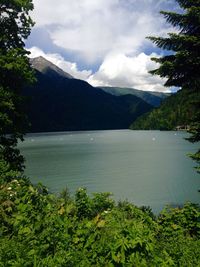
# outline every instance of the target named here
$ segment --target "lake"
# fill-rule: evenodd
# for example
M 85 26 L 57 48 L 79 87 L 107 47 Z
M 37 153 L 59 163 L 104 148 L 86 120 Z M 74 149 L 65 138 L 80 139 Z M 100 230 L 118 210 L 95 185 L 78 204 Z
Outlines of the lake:
M 67 186 L 72 194 L 80 187 L 86 187 L 89 193 L 96 192 L 113 192 L 115 200 L 127 200 L 139 206 L 144 205 L 150 206 L 154 212 L 160 211 L 166 204 L 177 205 L 181 205 L 186 201 L 190 201 L 200 203 L 200 193 L 197 191 L 200 187 L 200 177 L 193 168 L 195 164 L 187 155 L 187 153 L 196 151 L 199 145 L 190 143 L 183 138 L 187 136 L 186 132 L 176 131 L 142 131 L 120 130 L 114 130 L 110 131 L 65 132 L 32 134 L 27 135 L 25 141 L 19 145 L 22 152 L 26 159 L 26 173 L 30 178 L 33 183 L 41 182 L 48 187 L 51 192 L 59 192 Z

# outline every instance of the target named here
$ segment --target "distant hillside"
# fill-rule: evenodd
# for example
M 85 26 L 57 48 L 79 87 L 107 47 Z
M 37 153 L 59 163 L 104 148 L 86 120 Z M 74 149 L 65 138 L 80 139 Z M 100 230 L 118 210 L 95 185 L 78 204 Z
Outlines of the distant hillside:
M 116 96 L 109 94 L 98 88 L 94 88 L 86 82 L 74 78 L 43 58 L 39 57 L 31 61 L 36 73 L 37 82 L 31 87 L 25 88 L 24 95 L 29 97 L 29 104 L 27 107 L 27 112 L 31 123 L 30 132 L 80 130 L 114 129 L 124 129 L 129 127 L 130 123 L 136 119 L 139 116 L 151 110 L 152 106 L 147 103 L 140 98 L 132 95 L 126 96 Z
M 176 126 L 189 125 L 192 117 L 196 114 L 196 108 L 193 102 L 198 100 L 196 99 L 200 99 L 200 93 L 187 90 L 181 90 L 164 100 L 163 104 L 158 108 L 154 109 L 150 112 L 140 117 L 134 122 L 130 126 L 131 129 L 151 129 L 170 130 L 175 129 Z
M 160 106 L 161 102 L 166 98 L 172 94 L 166 93 L 157 92 L 145 91 L 139 90 L 131 88 L 111 87 L 99 87 L 102 89 L 106 92 L 117 96 L 126 95 L 133 95 L 139 97 L 145 101 L 146 102 L 155 107 L 156 107 Z

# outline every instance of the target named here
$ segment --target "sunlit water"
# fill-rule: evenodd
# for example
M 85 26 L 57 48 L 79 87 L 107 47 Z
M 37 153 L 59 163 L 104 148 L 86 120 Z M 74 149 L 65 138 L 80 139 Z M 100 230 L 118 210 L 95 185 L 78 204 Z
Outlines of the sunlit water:
M 19 146 L 26 158 L 26 173 L 31 179 L 33 183 L 41 182 L 49 188 L 53 192 L 59 192 L 67 186 L 72 194 L 78 187 L 86 187 L 89 193 L 96 192 L 113 192 L 115 200 L 128 200 L 140 206 L 143 205 L 151 206 L 156 213 L 163 208 L 166 204 L 181 205 L 186 201 L 190 201 L 200 203 L 200 194 L 198 190 L 200 187 L 200 177 L 193 168 L 195 164 L 187 155 L 187 153 L 196 151 L 199 144 L 192 144 L 183 139 L 188 135 L 184 132 L 142 131 L 119 130 L 117 131 L 99 131 L 32 134 L 27 136 L 25 141 Z

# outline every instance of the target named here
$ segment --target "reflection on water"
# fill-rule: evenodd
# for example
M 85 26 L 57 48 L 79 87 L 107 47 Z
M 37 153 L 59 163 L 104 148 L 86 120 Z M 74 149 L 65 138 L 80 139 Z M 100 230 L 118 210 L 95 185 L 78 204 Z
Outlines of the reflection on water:
M 35 183 L 40 181 L 49 187 L 52 192 L 60 192 L 66 185 L 72 193 L 79 187 L 83 186 L 87 188 L 89 192 L 106 191 L 112 192 L 117 200 L 122 199 L 126 199 L 138 205 L 147 205 L 152 207 L 154 211 L 158 211 L 166 204 L 181 204 L 186 201 L 200 202 L 198 190 L 200 186 L 200 178 L 193 168 L 195 163 L 185 155 L 189 152 L 193 152 L 197 150 L 198 144 L 192 144 L 184 140 L 186 133 L 182 132 L 140 131 L 122 130 L 118 131 L 101 131 L 79 132 L 71 132 L 36 134 L 28 135 L 25 141 L 20 146 L 26 158 L 26 173 L 31 179 Z

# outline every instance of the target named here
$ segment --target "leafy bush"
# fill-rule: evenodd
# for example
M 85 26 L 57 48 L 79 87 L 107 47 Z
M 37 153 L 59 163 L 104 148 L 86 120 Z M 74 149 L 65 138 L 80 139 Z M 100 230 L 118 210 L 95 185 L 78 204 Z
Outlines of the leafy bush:
M 200 209 L 198 205 L 187 203 L 181 208 L 165 208 L 158 217 L 152 214 L 150 208 L 146 207 L 139 208 L 126 201 L 116 204 L 112 199 L 110 193 L 96 193 L 91 196 L 88 195 L 86 189 L 82 188 L 78 189 L 73 200 L 66 189 L 58 196 L 48 193 L 47 188 L 41 185 L 33 186 L 27 178 L 19 178 L 2 182 L 0 193 L 0 226 L 1 232 L 0 259 L 0 266 L 69 266 L 176 266 L 198 266 L 200 262 L 200 244 L 199 237 Z

